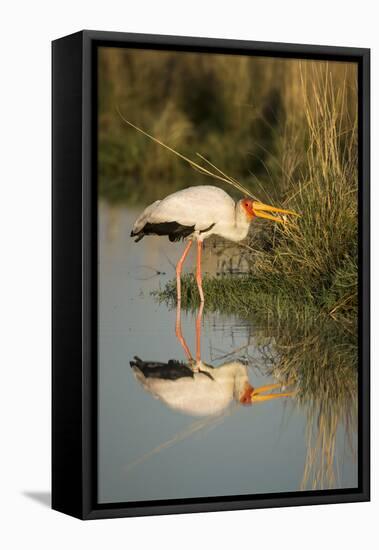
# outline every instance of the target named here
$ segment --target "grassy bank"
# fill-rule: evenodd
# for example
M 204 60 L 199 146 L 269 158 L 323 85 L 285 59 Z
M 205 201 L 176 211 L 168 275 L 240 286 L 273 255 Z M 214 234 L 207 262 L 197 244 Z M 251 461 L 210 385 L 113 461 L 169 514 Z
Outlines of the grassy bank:
M 305 315 L 323 314 L 343 323 L 354 332 L 357 315 L 357 255 L 357 189 L 358 181 L 357 158 L 357 113 L 345 109 L 351 89 L 348 80 L 342 81 L 340 87 L 336 87 L 328 70 L 318 68 L 315 75 L 301 74 L 302 92 L 298 98 L 298 109 L 304 118 L 301 130 L 297 129 L 300 115 L 294 121 L 288 120 L 288 131 L 294 141 L 293 158 L 291 163 L 291 152 L 287 151 L 286 161 L 294 166 L 299 150 L 295 146 L 301 137 L 303 149 L 300 174 L 295 177 L 293 173 L 282 188 L 280 204 L 298 212 L 301 216 L 284 226 L 279 226 L 271 222 L 254 221 L 261 227 L 248 242 L 248 256 L 244 247 L 244 253 L 250 267 L 249 274 L 243 277 L 229 276 L 205 279 L 204 284 L 207 307 L 229 312 L 235 311 L 244 315 L 262 310 L 279 317 L 293 313 Z M 189 276 L 183 280 L 184 303 L 190 308 L 197 304 L 198 294 L 193 278 Z M 161 299 L 175 300 L 175 286 L 173 282 L 159 294 Z M 268 194 L 264 200 L 274 202 L 273 197 Z

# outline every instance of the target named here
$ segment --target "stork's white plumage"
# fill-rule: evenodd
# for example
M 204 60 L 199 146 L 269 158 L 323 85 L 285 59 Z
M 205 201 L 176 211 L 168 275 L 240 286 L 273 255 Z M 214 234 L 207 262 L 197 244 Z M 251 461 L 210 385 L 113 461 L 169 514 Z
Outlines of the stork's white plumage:
M 187 188 L 169 195 L 161 201 L 156 201 L 145 209 L 136 221 L 133 228 L 133 235 L 139 235 L 147 224 L 155 225 L 175 223 L 181 226 L 177 234 L 173 233 L 167 235 L 173 240 L 180 238 L 187 228 L 191 230 L 191 237 L 199 240 L 203 240 L 213 234 L 219 235 L 232 240 L 241 240 L 246 237 L 250 224 L 241 208 L 236 208 L 236 203 L 225 191 L 214 186 L 199 186 Z M 167 227 L 167 232 L 171 228 Z M 158 228 L 151 228 L 157 230 Z
M 201 267 L 202 241 L 212 235 L 217 235 L 226 239 L 237 242 L 243 240 L 247 236 L 250 224 L 256 216 L 278 222 L 284 223 L 284 218 L 267 213 L 272 212 L 282 214 L 294 214 L 294 212 L 277 208 L 246 198 L 236 202 L 223 190 L 214 186 L 193 186 L 171 194 L 162 200 L 156 201 L 147 207 L 136 220 L 130 236 L 137 236 L 136 243 L 147 235 L 167 235 L 171 242 L 183 239 L 189 240 L 184 252 L 177 265 L 177 288 L 178 302 L 180 298 L 180 277 L 184 261 L 191 247 L 193 240 L 197 241 L 198 248 L 196 278 L 201 301 L 204 301 L 202 286 Z

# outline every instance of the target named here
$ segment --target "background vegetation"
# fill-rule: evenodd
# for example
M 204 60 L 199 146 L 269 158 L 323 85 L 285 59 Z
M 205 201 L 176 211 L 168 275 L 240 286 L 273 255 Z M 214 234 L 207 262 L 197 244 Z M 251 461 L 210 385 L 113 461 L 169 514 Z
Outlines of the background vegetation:
M 224 299 L 230 298 L 229 308 L 255 308 L 265 302 L 266 307 L 283 311 L 295 302 L 301 307 L 321 310 L 344 323 L 351 332 L 355 330 L 357 297 L 357 66 L 351 63 L 308 61 L 252 57 L 112 49 L 100 51 L 99 90 L 99 186 L 101 196 L 109 201 L 145 204 L 177 189 L 196 184 L 213 183 L 210 179 L 193 171 L 187 164 L 127 126 L 116 113 L 118 107 L 124 116 L 193 159 L 198 151 L 224 171 L 240 181 L 262 200 L 292 207 L 302 215 L 294 225 L 280 228 L 269 222 L 256 222 L 248 243 L 241 250 L 251 267 L 251 272 L 243 281 L 228 277 L 222 283 L 225 287 Z M 216 289 L 221 283 L 217 280 L 207 282 Z M 189 291 L 187 296 L 196 302 L 196 292 Z M 235 191 L 230 187 L 226 190 L 233 195 Z

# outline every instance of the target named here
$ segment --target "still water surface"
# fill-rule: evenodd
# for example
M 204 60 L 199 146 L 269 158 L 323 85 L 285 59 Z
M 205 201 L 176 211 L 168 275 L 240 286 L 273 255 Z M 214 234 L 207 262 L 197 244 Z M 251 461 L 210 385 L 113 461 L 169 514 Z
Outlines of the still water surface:
M 175 264 L 183 248 L 183 243 L 170 243 L 167 238 L 147 237 L 137 244 L 128 236 L 138 211 L 99 204 L 99 415 L 98 452 L 99 462 L 98 491 L 100 503 L 297 491 L 301 488 L 307 454 L 307 407 L 289 397 L 245 407 L 233 403 L 219 416 L 195 417 L 173 409 L 146 391 L 137 380 L 130 366 L 134 356 L 147 360 L 166 362 L 171 359 L 186 361 L 184 351 L 175 334 L 176 312 L 157 302 L 150 292 L 162 287 L 175 276 Z M 248 371 L 251 384 L 257 386 L 278 382 L 267 375 L 261 349 L 255 339 L 256 327 L 236 317 L 205 312 L 202 319 L 201 332 L 202 361 L 217 367 L 231 360 L 249 360 Z M 334 465 L 336 472 L 335 487 L 348 488 L 357 486 L 357 465 L 355 457 L 356 434 L 348 438 L 341 424 L 337 432 Z M 181 312 L 182 332 L 189 349 L 195 354 L 195 313 Z M 215 272 L 225 260 L 215 256 L 209 246 L 204 255 L 204 271 Z M 193 271 L 193 255 L 187 259 L 187 269 Z

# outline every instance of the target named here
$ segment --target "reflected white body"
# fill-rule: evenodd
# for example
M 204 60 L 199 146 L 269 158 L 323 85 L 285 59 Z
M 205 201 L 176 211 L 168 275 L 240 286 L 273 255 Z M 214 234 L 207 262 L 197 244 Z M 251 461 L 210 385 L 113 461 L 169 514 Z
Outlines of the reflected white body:
M 207 365 L 201 361 L 196 363 L 193 377 L 184 377 L 177 380 L 171 380 L 145 377 L 137 367 L 133 367 L 135 377 L 147 392 L 163 402 L 170 408 L 192 416 L 206 416 L 219 414 L 230 405 L 233 400 L 238 401 L 243 393 L 249 386 L 247 367 L 238 361 L 228 363 L 216 368 Z

